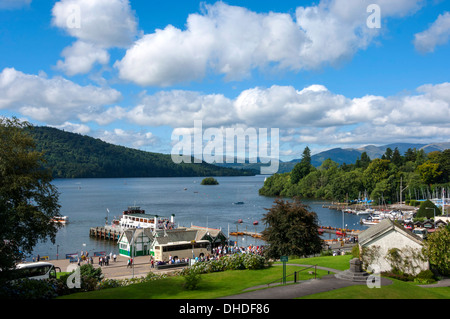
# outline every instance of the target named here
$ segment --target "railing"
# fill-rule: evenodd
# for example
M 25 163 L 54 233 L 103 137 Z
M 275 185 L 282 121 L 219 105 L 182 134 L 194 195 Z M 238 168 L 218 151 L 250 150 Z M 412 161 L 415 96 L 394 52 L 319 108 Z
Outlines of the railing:
M 306 270 L 314 267 L 314 279 L 316 279 L 317 269 L 317 264 L 305 268 L 301 270 L 297 271 L 285 276 L 286 277 L 281 277 L 281 278 L 271 282 L 266 285 L 268 286 L 274 283 L 279 282 L 282 284 L 286 282 L 286 280 L 282 280 L 294 275 L 294 283 L 297 283 L 297 281 L 299 278 L 299 273 Z

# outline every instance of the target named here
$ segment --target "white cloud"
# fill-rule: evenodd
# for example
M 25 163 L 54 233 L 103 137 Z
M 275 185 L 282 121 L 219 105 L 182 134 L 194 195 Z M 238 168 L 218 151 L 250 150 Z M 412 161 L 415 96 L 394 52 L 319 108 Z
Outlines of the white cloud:
M 139 103 L 131 109 L 117 107 L 109 114 L 112 121 L 113 113 L 135 124 L 153 126 L 169 126 L 174 128 L 176 132 L 183 132 L 193 127 L 195 120 L 202 120 L 203 128 L 216 127 L 230 127 L 278 128 L 284 133 L 280 140 L 294 147 L 296 143 L 338 144 L 381 143 L 395 139 L 406 141 L 430 139 L 434 136 L 442 137 L 450 131 L 450 125 L 448 121 L 450 117 L 450 82 L 433 85 L 429 84 L 418 87 L 414 94 L 397 96 L 377 96 L 369 95 L 353 98 L 331 92 L 323 85 L 314 85 L 298 90 L 291 86 L 274 86 L 267 88 L 255 88 L 242 91 L 234 100 L 218 94 L 210 94 L 204 95 L 198 92 L 184 91 L 165 91 L 150 95 L 144 95 Z M 92 113 L 101 118 L 102 114 Z
M 60 125 L 56 125 L 52 126 L 61 130 L 68 131 L 73 133 L 77 133 L 82 135 L 86 135 L 91 132 L 91 130 L 89 126 L 84 124 L 72 123 L 68 121 L 67 121 Z
M 226 76 L 226 80 L 239 80 L 249 76 L 254 69 L 274 68 L 294 71 L 316 69 L 328 65 L 335 65 L 352 57 L 358 50 L 365 49 L 379 33 L 379 29 L 367 28 L 367 5 L 377 2 L 382 10 L 383 19 L 409 14 L 419 8 L 420 0 L 400 0 L 395 2 L 384 0 L 332 0 L 320 2 L 317 6 L 297 8 L 294 16 L 286 13 L 257 13 L 241 7 L 233 6 L 218 2 L 213 5 L 204 5 L 201 14 L 197 13 L 188 16 L 185 31 L 170 25 L 153 33 L 144 35 L 129 48 L 122 60 L 115 63 L 121 78 L 143 86 L 168 86 L 176 83 L 200 80 L 210 72 Z
M 51 124 L 57 125 L 71 118 L 76 118 L 80 113 L 98 112 L 102 110 L 103 106 L 118 102 L 121 97 L 121 93 L 113 89 L 96 87 L 91 85 L 86 86 L 82 86 L 61 77 L 56 77 L 49 79 L 44 75 L 31 75 L 23 73 L 12 68 L 5 68 L 0 74 L 0 109 L 18 110 L 23 116 L 28 116 L 36 120 L 47 122 Z
M 93 134 L 98 138 L 104 141 L 112 144 L 125 146 L 128 147 L 132 147 L 138 149 L 156 145 L 159 141 L 159 138 L 150 132 L 142 132 L 128 131 L 120 128 L 116 128 L 111 131 L 100 131 Z
M 446 12 L 438 16 L 438 17 L 429 28 L 422 32 L 415 34 L 414 43 L 416 50 L 422 53 L 429 53 L 434 51 L 435 47 L 439 45 L 443 45 L 449 42 L 450 38 L 450 12 Z
M 84 74 L 89 72 L 92 68 L 95 63 L 106 64 L 108 63 L 110 57 L 108 53 L 105 49 L 97 47 L 95 45 L 81 41 L 76 41 L 73 45 L 65 48 L 61 55 L 66 59 L 63 61 L 59 60 L 57 64 L 57 68 L 63 71 L 70 76 L 78 74 Z
M 137 22 L 128 0 L 62 0 L 54 4 L 52 11 L 52 24 L 61 29 L 71 36 L 77 39 L 75 43 L 63 51 L 62 55 L 66 61 L 59 61 L 57 67 L 64 71 L 69 75 L 73 75 L 81 73 L 87 73 L 95 63 L 107 64 L 109 60 L 109 56 L 106 50 L 114 47 L 125 48 L 132 44 L 137 33 Z

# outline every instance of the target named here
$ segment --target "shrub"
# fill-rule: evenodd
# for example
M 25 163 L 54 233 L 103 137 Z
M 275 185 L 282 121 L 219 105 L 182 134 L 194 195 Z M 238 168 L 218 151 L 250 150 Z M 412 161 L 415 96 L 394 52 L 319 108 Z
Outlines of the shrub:
M 420 283 L 423 284 L 428 284 L 432 283 L 436 281 L 435 277 L 432 271 L 430 270 L 424 270 L 419 273 L 414 280 L 414 282 Z
M 185 272 L 183 276 L 185 280 L 183 287 L 188 290 L 193 290 L 197 289 L 197 287 L 201 280 L 201 276 L 199 271 L 198 270 L 194 268 L 187 269 L 189 270 Z
M 10 282 L 6 283 L 1 287 L 0 292 L 0 297 L 6 299 L 50 299 L 54 298 L 58 296 L 54 285 L 54 280 L 44 280 L 24 279 L 20 279 Z

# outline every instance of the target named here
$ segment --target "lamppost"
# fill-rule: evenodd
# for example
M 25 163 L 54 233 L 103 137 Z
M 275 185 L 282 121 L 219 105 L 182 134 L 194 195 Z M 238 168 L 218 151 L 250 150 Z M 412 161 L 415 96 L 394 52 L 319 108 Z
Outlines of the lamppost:
M 195 240 L 191 240 L 192 250 L 192 257 L 193 255 L 191 264 L 192 266 L 195 261 L 194 246 L 196 242 Z
M 436 225 L 435 214 L 435 208 L 426 207 L 425 209 L 427 209 L 431 210 L 432 208 L 434 216 L 433 222 L 434 220 L 434 229 L 436 229 Z

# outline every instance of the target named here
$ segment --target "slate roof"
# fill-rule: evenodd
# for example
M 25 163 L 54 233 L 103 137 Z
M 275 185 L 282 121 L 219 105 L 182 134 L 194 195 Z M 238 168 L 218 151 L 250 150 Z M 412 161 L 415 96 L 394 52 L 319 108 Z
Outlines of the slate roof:
M 137 228 L 135 233 L 135 237 L 142 236 L 142 233 L 150 239 L 151 242 L 155 240 L 157 244 L 165 244 L 175 242 L 179 242 L 196 240 L 197 241 L 204 240 L 208 240 L 209 237 L 213 242 L 217 239 L 220 241 L 222 239 L 226 239 L 225 235 L 218 229 L 209 228 L 194 226 L 189 228 L 181 227 L 176 229 L 168 230 L 157 230 L 153 232 L 148 228 Z M 129 244 L 130 243 L 133 235 L 134 229 L 127 229 L 120 235 L 119 242 L 124 235 Z
M 133 236 L 133 232 L 135 231 L 135 237 L 141 236 L 143 232 L 143 234 L 152 240 L 153 236 L 153 235 L 150 229 L 148 228 L 138 228 L 134 229 L 126 229 L 121 235 L 119 239 L 119 241 L 125 236 L 128 242 L 129 243 L 130 243 Z
M 396 230 L 417 243 L 422 244 L 422 238 L 421 238 L 410 231 L 405 229 L 401 226 L 389 219 L 385 219 L 377 224 L 372 226 L 359 234 L 358 239 L 359 244 L 362 245 L 392 230 Z
M 182 229 L 178 230 L 174 230 L 158 231 L 155 234 L 155 239 L 158 244 L 165 244 L 175 242 L 183 242 L 187 241 L 189 242 L 192 240 L 196 240 L 197 234 L 197 230 L 191 230 Z

